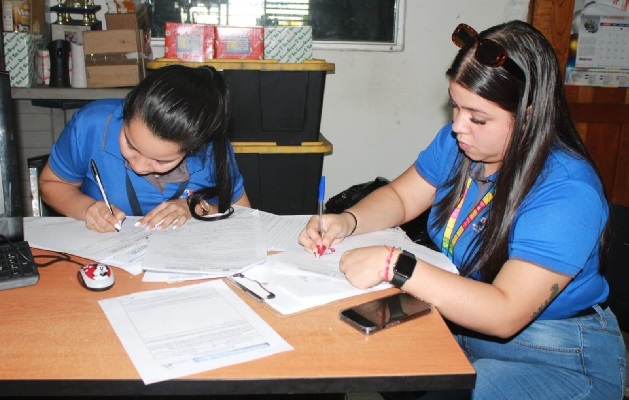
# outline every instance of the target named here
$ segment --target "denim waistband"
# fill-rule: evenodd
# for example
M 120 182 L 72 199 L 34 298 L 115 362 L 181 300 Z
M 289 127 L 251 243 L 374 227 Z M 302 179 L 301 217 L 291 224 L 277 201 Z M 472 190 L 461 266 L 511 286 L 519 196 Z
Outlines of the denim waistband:
M 597 312 L 594 307 L 595 306 L 591 306 L 574 314 L 567 318 L 575 318 L 592 315 L 596 313 Z M 608 300 L 606 300 L 602 302 L 597 304 L 600 308 L 604 310 L 608 307 Z

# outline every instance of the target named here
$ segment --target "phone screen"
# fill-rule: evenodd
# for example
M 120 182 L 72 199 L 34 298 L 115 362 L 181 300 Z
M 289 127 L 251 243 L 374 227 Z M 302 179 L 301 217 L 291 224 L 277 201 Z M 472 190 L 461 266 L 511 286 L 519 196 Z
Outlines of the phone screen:
M 342 310 L 340 313 L 340 318 L 365 334 L 370 334 L 379 330 L 396 325 L 404 321 L 423 315 L 428 314 L 431 310 L 431 305 L 406 293 L 399 293 L 394 295 L 364 303 L 354 307 Z

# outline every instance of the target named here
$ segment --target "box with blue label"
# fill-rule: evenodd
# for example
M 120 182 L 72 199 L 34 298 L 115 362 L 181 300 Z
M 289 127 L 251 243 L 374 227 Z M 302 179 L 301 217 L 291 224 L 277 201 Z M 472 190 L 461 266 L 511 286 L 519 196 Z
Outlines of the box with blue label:
M 36 36 L 30 33 L 10 32 L 4 32 L 4 48 L 5 66 L 10 76 L 10 83 L 12 87 L 30 87 L 36 85 L 37 71 L 35 63 L 37 42 L 41 40 L 41 36 Z

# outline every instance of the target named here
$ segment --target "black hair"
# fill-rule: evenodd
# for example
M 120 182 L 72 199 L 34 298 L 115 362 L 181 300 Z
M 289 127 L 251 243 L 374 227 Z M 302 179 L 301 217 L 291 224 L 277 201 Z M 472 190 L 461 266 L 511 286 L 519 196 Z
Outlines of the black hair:
M 504 48 L 510 58 L 523 71 L 525 80 L 520 79 L 504 68 L 486 66 L 474 58 L 475 46 L 459 50 L 446 74 L 450 81 L 459 84 L 471 92 L 494 103 L 513 115 L 514 121 L 512 134 L 504 155 L 495 185 L 495 196 L 491 204 L 490 215 L 483 230 L 475 239 L 471 248 L 465 256 L 461 271 L 464 276 L 480 270 L 481 280 L 491 283 L 508 258 L 509 235 L 518 209 L 542 172 L 547 159 L 553 148 L 561 148 L 580 158 L 586 160 L 596 169 L 574 124 L 565 94 L 561 72 L 552 46 L 542 34 L 530 24 L 520 21 L 511 21 L 488 29 L 478 35 L 478 39 L 490 39 Z M 445 197 L 436 204 L 436 226 L 445 224 L 461 195 L 472 161 L 460 152 L 458 162 L 446 184 L 452 188 Z M 601 236 L 601 249 L 605 250 L 609 233 L 609 222 Z M 605 251 L 601 251 L 601 271 L 604 264 Z
M 192 195 L 196 198 L 218 195 L 219 212 L 225 212 L 230 206 L 233 193 L 228 158 L 228 136 L 227 129 L 230 117 L 229 108 L 229 92 L 223 77 L 213 67 L 205 66 L 194 68 L 178 65 L 169 65 L 151 72 L 126 97 L 123 112 L 124 123 L 128 124 L 135 118 L 141 119 L 156 137 L 178 144 L 183 155 L 204 152 L 209 143 L 213 143 L 213 156 L 215 164 L 215 177 L 216 187 L 203 189 Z

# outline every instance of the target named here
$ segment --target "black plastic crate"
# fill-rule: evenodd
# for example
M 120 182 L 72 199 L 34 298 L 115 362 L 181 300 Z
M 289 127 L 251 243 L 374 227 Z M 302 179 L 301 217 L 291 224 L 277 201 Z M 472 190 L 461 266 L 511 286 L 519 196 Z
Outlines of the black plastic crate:
M 257 142 L 264 141 L 275 142 L 281 145 L 297 145 L 303 142 L 315 142 L 320 134 L 321 117 L 326 75 L 326 71 L 277 71 L 255 70 L 224 70 L 223 74 L 230 90 L 232 117 L 229 130 L 231 141 Z
M 284 146 L 299 145 L 305 142 L 315 142 L 319 139 L 326 74 L 335 72 L 335 65 L 324 60 L 307 60 L 302 63 L 280 63 L 276 60 L 244 60 L 212 59 L 201 63 L 180 61 L 176 59 L 157 58 L 159 59 L 147 61 L 146 67 L 148 71 L 158 69 L 167 65 L 178 64 L 193 67 L 204 65 L 212 66 L 222 73 L 230 90 L 232 116 L 229 129 L 231 142 L 272 142 Z
M 325 154 L 331 152 L 333 146 L 328 142 L 324 140 L 319 142 L 303 143 L 298 146 L 277 146 L 273 144 L 260 146 L 260 143 L 249 143 L 245 144 L 233 143 L 240 171 L 243 176 L 246 192 L 253 208 L 279 215 L 308 215 L 317 213 L 319 182 L 322 174 L 323 158 Z

